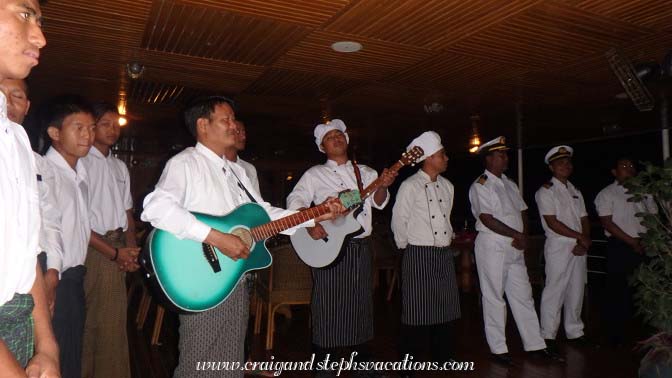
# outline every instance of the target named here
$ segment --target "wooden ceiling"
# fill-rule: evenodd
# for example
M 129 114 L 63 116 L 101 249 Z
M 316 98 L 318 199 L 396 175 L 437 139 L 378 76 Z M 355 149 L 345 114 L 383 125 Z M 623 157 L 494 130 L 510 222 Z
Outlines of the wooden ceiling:
M 423 104 L 430 98 L 439 98 L 449 109 L 461 109 L 465 112 L 487 112 L 487 108 L 512 108 L 516 100 L 533 107 L 604 106 L 614 101 L 613 95 L 619 92 L 618 82 L 609 69 L 604 53 L 613 46 L 622 49 L 632 61 L 661 61 L 672 45 L 672 6 L 663 0 L 310 0 L 49 0 L 43 8 L 47 43 L 41 62 L 30 78 L 33 96 L 38 99 L 64 92 L 77 92 L 95 99 L 117 100 L 126 97 L 131 118 L 147 129 L 155 130 L 189 98 L 202 93 L 223 93 L 237 97 L 244 115 L 287 119 L 301 127 L 307 135 L 324 111 L 334 116 L 399 115 L 407 120 L 424 118 Z M 348 54 L 334 52 L 329 45 L 343 40 L 361 42 L 364 50 Z M 132 61 L 146 66 L 141 79 L 129 79 L 125 66 Z

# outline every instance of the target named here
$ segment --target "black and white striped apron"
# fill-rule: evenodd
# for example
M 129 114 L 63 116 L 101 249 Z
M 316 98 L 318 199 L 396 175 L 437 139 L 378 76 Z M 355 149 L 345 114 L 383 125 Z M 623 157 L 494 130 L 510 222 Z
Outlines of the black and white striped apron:
M 338 261 L 324 268 L 312 268 L 313 286 L 311 306 L 313 332 L 313 343 L 324 348 L 329 348 L 359 345 L 373 339 L 372 257 L 370 251 L 368 238 L 358 239 L 353 238 L 342 250 Z
M 401 323 L 408 325 L 429 325 L 445 323 L 460 317 L 459 295 L 457 285 L 452 251 L 447 247 L 420 246 L 408 245 L 404 253 L 402 261 L 402 310 Z

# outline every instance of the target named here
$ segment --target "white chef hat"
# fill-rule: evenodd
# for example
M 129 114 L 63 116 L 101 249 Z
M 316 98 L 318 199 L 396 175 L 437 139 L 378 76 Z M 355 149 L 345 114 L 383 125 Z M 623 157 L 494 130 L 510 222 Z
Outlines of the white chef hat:
M 439 134 L 433 131 L 426 131 L 412 141 L 407 147 L 407 151 L 409 151 L 415 146 L 422 148 L 424 154 L 419 158 L 415 161 L 420 162 L 426 159 L 427 157 L 432 155 L 443 148 Z
M 314 130 L 315 142 L 317 144 L 319 151 L 325 153 L 321 145 L 323 137 L 329 132 L 333 130 L 339 130 L 345 134 L 346 141 L 349 145 L 349 137 L 346 131 L 346 126 L 342 120 L 338 119 L 334 119 L 329 122 L 325 124 L 320 124 L 316 126 Z

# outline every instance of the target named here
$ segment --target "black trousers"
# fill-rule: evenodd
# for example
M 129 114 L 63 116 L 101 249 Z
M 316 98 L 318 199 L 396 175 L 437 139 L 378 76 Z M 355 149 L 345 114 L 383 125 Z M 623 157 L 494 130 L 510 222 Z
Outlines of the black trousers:
M 636 253 L 629 245 L 617 238 L 611 237 L 607 239 L 607 289 L 604 318 L 610 343 L 619 343 L 623 341 L 623 336 L 628 320 L 634 316 L 633 289 L 627 281 L 637 267 L 644 261 L 644 257 Z
M 81 361 L 85 320 L 85 298 L 83 284 L 86 268 L 81 265 L 68 269 L 62 273 L 60 281 L 56 289 L 54 315 L 52 320 L 55 337 L 60 349 L 60 360 L 61 374 L 63 378 L 81 378 Z

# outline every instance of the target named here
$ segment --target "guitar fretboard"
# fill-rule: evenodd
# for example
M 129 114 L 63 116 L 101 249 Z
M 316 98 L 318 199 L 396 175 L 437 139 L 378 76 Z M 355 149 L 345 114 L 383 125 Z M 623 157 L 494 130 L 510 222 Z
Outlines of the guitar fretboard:
M 379 177 L 366 187 L 362 193 L 361 192 L 361 197 L 362 201 L 363 201 L 376 191 L 382 182 L 382 177 Z M 390 171 L 396 172 L 404 166 L 404 165 L 401 161 L 397 161 L 394 165 L 387 169 Z
M 323 204 L 304 210 L 292 215 L 278 219 L 262 225 L 252 228 L 251 232 L 255 241 L 259 241 L 264 240 L 276 235 L 281 232 L 318 217 L 329 212 L 329 206 Z

